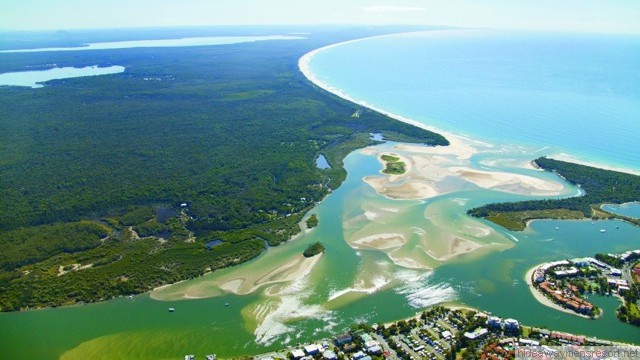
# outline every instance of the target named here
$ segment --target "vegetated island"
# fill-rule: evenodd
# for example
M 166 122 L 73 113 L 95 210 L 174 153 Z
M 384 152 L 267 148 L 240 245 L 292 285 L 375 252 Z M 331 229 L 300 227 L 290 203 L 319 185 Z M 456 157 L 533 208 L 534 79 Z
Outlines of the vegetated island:
M 619 254 L 597 254 L 593 257 L 580 258 L 568 260 L 563 260 L 541 264 L 529 270 L 526 276 L 526 280 L 534 296 L 544 305 L 563 311 L 593 318 L 597 317 L 601 314 L 600 310 L 584 298 L 584 294 L 614 295 L 618 297 L 622 303 L 616 312 L 619 319 L 633 325 L 640 326 L 640 308 L 638 302 L 640 298 L 640 250 L 634 250 Z
M 621 219 L 640 226 L 640 220 L 605 211 L 600 207 L 604 204 L 619 204 L 640 201 L 640 176 L 626 173 L 608 170 L 542 157 L 533 161 L 534 165 L 542 169 L 556 173 L 567 181 L 582 188 L 586 193 L 582 196 L 561 199 L 539 200 L 491 204 L 469 210 L 468 214 L 478 217 L 482 217 L 506 228 L 512 230 L 524 230 L 528 221 L 536 219 L 582 219 L 586 218 L 597 219 Z
M 308 229 L 311 229 L 317 226 L 319 222 L 316 214 L 312 214 L 306 221 L 306 225 Z
M 305 249 L 303 253 L 304 257 L 309 258 L 324 252 L 326 248 L 319 242 L 315 242 L 317 243 L 312 244 Z
M 385 168 L 382 172 L 385 174 L 394 175 L 400 175 L 405 173 L 406 169 L 406 164 L 402 161 L 401 161 L 399 157 L 391 155 L 381 154 L 381 159 L 385 164 Z
M 107 65 L 117 63 L 127 68 L 123 74 L 52 81 L 39 90 L 5 86 L 0 91 L 0 142 L 3 146 L 0 189 L 0 311 L 5 311 L 97 301 L 138 293 L 252 259 L 269 247 L 283 243 L 301 231 L 298 225 L 305 213 L 347 177 L 342 161 L 351 151 L 378 143 L 370 138 L 370 133 L 381 133 L 388 140 L 435 145 L 449 145 L 443 136 L 397 121 L 334 96 L 310 83 L 297 68 L 300 56 L 325 45 L 362 37 L 409 30 L 405 28 L 371 28 L 340 32 L 316 32 L 302 40 L 261 42 L 211 47 L 111 50 L 83 53 L 81 58 L 68 52 L 47 53 L 47 63 L 54 61 L 60 66 Z M 1 54 L 0 72 L 42 65 L 42 56 L 26 53 Z M 322 153 L 334 167 L 319 170 L 313 161 Z M 198 36 L 216 36 L 215 30 L 192 30 L 208 32 Z M 91 42 L 91 34 L 86 39 L 76 38 L 69 41 Z

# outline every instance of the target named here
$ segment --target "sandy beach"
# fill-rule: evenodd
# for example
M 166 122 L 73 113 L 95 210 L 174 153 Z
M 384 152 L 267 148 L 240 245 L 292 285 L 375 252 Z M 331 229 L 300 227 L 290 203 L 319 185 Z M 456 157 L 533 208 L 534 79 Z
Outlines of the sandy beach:
M 162 286 L 152 290 L 150 295 L 153 299 L 166 301 L 184 299 L 198 299 L 219 296 L 225 293 L 231 293 L 242 295 L 251 293 L 267 285 L 286 283 L 299 279 L 309 274 L 322 256 L 321 254 L 307 259 L 300 254 L 283 262 L 275 262 L 263 270 L 252 270 L 250 265 L 249 269 L 227 272 L 223 275 L 218 276 L 215 272 L 192 281 Z

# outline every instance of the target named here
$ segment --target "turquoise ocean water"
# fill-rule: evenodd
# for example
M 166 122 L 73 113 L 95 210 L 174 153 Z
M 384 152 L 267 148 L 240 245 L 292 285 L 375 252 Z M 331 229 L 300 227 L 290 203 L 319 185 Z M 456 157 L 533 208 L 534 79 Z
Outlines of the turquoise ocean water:
M 627 169 L 640 170 L 640 36 L 507 32 L 483 30 L 450 30 L 395 35 L 365 39 L 322 51 L 312 58 L 309 66 L 318 78 L 358 100 L 441 129 L 494 143 L 523 145 L 530 148 L 532 156 L 568 154 L 574 158 Z

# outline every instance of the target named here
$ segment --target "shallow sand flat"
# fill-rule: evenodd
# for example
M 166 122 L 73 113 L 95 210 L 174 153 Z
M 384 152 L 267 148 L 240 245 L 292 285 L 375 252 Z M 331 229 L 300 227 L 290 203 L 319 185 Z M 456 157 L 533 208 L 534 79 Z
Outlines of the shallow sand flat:
M 401 234 L 391 233 L 383 233 L 365 237 L 355 240 L 351 242 L 357 248 L 363 247 L 372 248 L 380 250 L 386 250 L 396 248 L 401 246 L 405 244 L 406 242 L 405 236 Z
M 453 167 L 449 169 L 456 173 L 461 177 L 468 181 L 473 183 L 480 187 L 487 189 L 493 189 L 513 193 L 531 195 L 559 195 L 564 187 L 562 184 L 555 182 L 525 175 L 503 172 L 494 171 L 492 172 L 461 167 Z
M 219 296 L 226 292 L 242 295 L 254 292 L 265 285 L 290 282 L 307 275 L 320 259 L 321 254 L 307 259 L 297 252 L 295 255 L 279 259 L 275 256 L 266 256 L 263 261 L 250 263 L 241 268 L 229 269 L 209 274 L 197 279 L 164 286 L 154 289 L 151 293 L 151 298 L 164 301 L 184 299 L 196 299 Z

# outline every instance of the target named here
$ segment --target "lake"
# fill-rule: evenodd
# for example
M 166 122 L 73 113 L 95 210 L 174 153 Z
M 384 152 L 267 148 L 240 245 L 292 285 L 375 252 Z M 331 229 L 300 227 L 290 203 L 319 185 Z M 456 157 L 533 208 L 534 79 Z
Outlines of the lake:
M 4 73 L 0 74 L 0 86 L 21 86 L 35 88 L 41 88 L 45 86 L 41 83 L 51 80 L 91 76 L 106 75 L 122 73 L 126 70 L 123 66 L 112 66 L 106 67 L 88 66 L 83 68 L 67 67 L 58 68 L 58 67 L 45 70 L 39 70 L 15 72 Z

